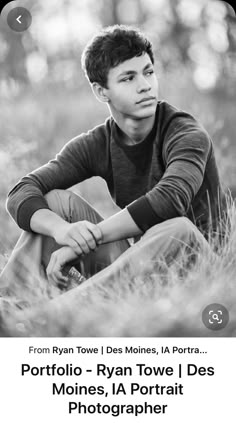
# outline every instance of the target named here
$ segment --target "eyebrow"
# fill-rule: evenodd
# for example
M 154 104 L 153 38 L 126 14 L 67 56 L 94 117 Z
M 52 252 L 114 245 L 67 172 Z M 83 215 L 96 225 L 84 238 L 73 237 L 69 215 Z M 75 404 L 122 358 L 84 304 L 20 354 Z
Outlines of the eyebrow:
M 136 71 L 132 70 L 128 70 L 126 71 L 125 71 L 118 75 L 118 78 L 125 75 L 129 75 L 133 74 L 132 75 L 137 73 Z M 144 71 L 149 68 L 153 66 L 153 64 L 152 63 L 148 63 L 143 69 L 143 71 Z

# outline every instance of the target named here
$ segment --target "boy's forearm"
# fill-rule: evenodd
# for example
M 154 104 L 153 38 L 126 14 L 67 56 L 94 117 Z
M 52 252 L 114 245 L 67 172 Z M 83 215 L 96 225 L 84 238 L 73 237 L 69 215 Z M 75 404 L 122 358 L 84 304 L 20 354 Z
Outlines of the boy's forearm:
M 101 230 L 103 235 L 102 243 L 107 243 L 119 240 L 130 238 L 134 236 L 142 234 L 143 232 L 135 223 L 127 209 L 123 209 L 123 210 L 119 212 L 105 220 L 97 224 Z
M 119 212 L 106 219 L 96 225 L 101 229 L 103 236 L 102 243 L 108 243 L 114 241 L 130 238 L 134 236 L 142 234 L 143 232 L 135 223 L 127 209 L 124 209 Z M 48 209 L 40 209 L 35 212 L 32 216 L 30 222 L 30 226 L 32 230 L 37 233 L 55 238 L 55 233 L 61 228 L 65 225 L 69 225 L 69 223 L 65 221 L 59 216 L 50 210 Z
M 33 214 L 31 218 L 30 223 L 31 230 L 35 232 L 43 235 L 50 236 L 54 238 L 56 230 L 63 226 L 68 225 L 68 223 L 55 213 L 48 209 L 39 209 Z

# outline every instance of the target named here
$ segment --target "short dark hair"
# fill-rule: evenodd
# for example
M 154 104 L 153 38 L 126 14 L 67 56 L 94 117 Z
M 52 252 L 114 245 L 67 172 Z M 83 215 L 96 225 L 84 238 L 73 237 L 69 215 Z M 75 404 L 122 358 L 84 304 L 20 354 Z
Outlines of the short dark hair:
M 96 82 L 105 88 L 107 88 L 107 79 L 109 70 L 114 67 L 127 60 L 137 56 L 140 56 L 146 52 L 154 65 L 154 56 L 151 43 L 139 29 L 123 25 L 113 25 L 105 28 L 95 36 L 92 39 L 86 46 L 82 54 L 81 64 L 86 76 L 91 83 Z

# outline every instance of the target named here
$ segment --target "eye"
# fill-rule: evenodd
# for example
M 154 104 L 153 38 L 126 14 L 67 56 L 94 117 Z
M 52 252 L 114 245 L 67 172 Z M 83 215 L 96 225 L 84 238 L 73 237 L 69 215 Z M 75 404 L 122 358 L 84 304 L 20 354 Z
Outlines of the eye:
M 121 82 L 132 81 L 134 78 L 134 76 L 129 76 L 127 77 L 122 79 Z
M 154 73 L 154 70 L 150 69 L 152 70 L 149 70 L 147 73 L 146 71 L 146 75 L 150 75 Z

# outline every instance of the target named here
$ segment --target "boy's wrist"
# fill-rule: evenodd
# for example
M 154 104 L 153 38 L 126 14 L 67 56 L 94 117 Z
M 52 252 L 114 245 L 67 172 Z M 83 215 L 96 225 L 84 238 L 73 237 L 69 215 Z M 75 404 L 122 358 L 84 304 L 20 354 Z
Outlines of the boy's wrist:
M 64 231 L 69 227 L 67 226 L 71 224 L 70 223 L 65 221 L 62 219 L 57 219 L 57 221 L 56 221 L 50 225 L 50 227 L 49 232 L 50 230 L 49 236 L 50 236 L 55 239 L 57 238 L 58 234 L 59 233 Z
M 102 226 L 101 224 L 105 221 L 101 221 L 103 222 L 100 222 L 96 225 L 101 233 L 101 238 L 99 242 L 97 243 L 100 245 L 104 243 L 105 243 L 104 236 L 104 231 L 101 226 Z
M 103 221 L 98 223 L 97 226 L 98 227 L 100 231 L 102 236 L 101 239 L 100 244 L 103 244 L 109 242 L 108 238 L 107 240 L 107 235 L 105 229 L 106 225 L 106 223 L 104 228 L 104 224 L 106 220 L 106 219 L 104 220 Z
M 39 210 L 38 210 L 32 215 L 30 223 L 31 230 L 37 233 L 44 235 L 49 236 L 55 239 L 57 237 L 58 233 L 63 231 L 67 229 L 68 225 L 71 225 L 60 217 L 49 209 L 41 209 Z

